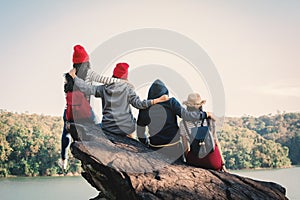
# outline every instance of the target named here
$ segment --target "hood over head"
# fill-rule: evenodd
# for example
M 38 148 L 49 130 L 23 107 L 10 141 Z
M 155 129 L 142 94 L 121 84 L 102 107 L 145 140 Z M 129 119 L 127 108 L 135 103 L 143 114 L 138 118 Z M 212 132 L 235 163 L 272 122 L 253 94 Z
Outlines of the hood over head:
M 157 79 L 158 80 L 155 80 L 149 89 L 148 94 L 148 99 L 154 99 L 159 97 L 163 95 L 169 95 L 169 92 L 167 88 L 163 82 L 161 80 Z

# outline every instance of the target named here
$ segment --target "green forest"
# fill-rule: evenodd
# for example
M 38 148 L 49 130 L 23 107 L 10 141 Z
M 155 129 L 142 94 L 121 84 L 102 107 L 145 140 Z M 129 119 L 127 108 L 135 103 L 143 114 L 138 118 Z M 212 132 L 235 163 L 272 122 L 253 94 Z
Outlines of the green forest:
M 223 145 L 224 156 L 225 156 L 229 168 L 247 168 L 272 167 L 272 168 L 289 166 L 289 161 L 293 165 L 300 165 L 300 113 L 278 113 L 275 115 L 264 115 L 259 117 L 245 116 L 238 118 L 226 118 L 220 136 L 220 141 Z M 234 151 L 240 151 L 244 154 L 237 157 L 239 153 Z M 232 148 L 233 144 L 237 147 Z
M 278 113 L 275 115 L 266 115 L 258 117 L 246 116 L 238 118 L 225 118 L 224 123 L 218 133 L 227 168 L 232 169 L 273 168 L 289 167 L 292 165 L 299 165 L 300 161 L 300 113 Z M 62 117 L 58 117 L 34 114 L 23 113 L 21 114 L 0 110 L 0 177 L 15 176 L 50 176 L 63 173 L 57 163 L 60 157 L 60 144 L 62 128 L 63 124 Z M 77 174 L 81 172 L 80 162 L 70 155 L 68 171 L 70 173 Z
M 0 177 L 13 176 L 49 176 L 63 173 L 57 163 L 60 157 L 60 143 L 63 124 L 62 117 L 57 117 L 33 114 L 20 114 L 4 111 L 6 110 L 0 110 Z M 70 162 L 69 171 L 74 173 L 81 171 L 80 163 L 71 156 Z

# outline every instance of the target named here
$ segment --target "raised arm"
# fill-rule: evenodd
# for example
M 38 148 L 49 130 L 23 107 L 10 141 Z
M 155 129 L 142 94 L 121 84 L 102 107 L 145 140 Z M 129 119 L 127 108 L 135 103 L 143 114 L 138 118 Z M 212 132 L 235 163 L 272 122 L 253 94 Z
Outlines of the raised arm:
M 75 73 L 76 71 L 77 70 L 73 69 L 68 73 L 73 77 L 75 85 L 78 87 L 80 91 L 87 95 L 94 95 L 96 97 L 102 97 L 103 95 L 103 86 L 101 85 L 99 86 L 89 85 L 86 83 L 81 79 L 77 77 Z
M 184 120 L 189 121 L 198 121 L 204 119 L 206 119 L 208 117 L 207 113 L 199 110 L 191 112 L 187 111 L 184 107 L 183 108 L 180 104 L 174 97 L 172 101 L 173 110 L 175 111 L 176 115 L 180 117 Z
M 140 98 L 131 87 L 128 88 L 129 92 L 128 99 L 130 104 L 134 107 L 138 109 L 145 109 L 151 106 L 152 105 L 163 102 L 169 100 L 169 97 L 166 95 L 162 95 L 161 97 L 151 100 L 141 100 Z
M 195 111 L 191 112 L 187 111 L 184 107 L 181 107 L 181 117 L 183 120 L 190 121 L 196 121 L 204 119 L 208 118 L 207 117 L 207 113 L 199 110 L 200 111 Z
M 100 75 L 96 72 L 90 69 L 89 69 L 87 73 L 87 79 L 89 79 L 85 82 L 91 82 L 93 81 L 108 85 L 109 84 L 116 83 L 121 81 L 121 79 L 116 78 L 112 77 L 108 77 Z

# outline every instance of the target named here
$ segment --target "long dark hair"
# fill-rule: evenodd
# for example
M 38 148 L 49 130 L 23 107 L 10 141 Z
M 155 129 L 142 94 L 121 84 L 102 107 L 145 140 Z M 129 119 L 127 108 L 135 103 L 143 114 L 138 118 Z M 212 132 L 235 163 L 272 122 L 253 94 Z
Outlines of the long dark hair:
M 87 72 L 90 68 L 90 62 L 85 62 L 81 63 L 77 63 L 73 64 L 73 66 L 76 70 L 76 75 L 81 79 L 85 80 L 87 75 Z
M 74 87 L 74 81 L 70 74 L 69 73 L 65 73 L 64 75 L 66 80 L 66 83 L 64 85 L 64 91 L 65 93 L 69 92 L 73 92 L 71 91 L 76 90 Z

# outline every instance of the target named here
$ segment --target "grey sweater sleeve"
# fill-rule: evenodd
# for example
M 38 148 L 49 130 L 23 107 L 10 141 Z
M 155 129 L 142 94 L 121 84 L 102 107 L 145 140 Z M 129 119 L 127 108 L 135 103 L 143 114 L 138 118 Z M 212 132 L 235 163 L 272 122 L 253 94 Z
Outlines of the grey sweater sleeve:
M 79 89 L 79 90 L 85 94 L 86 95 L 94 95 L 96 97 L 102 97 L 103 95 L 103 86 L 101 85 L 97 86 L 91 85 L 89 85 L 81 79 L 76 76 L 74 79 L 75 86 L 76 85 Z
M 134 107 L 138 109 L 146 109 L 151 106 L 151 100 L 140 100 L 140 98 L 130 86 L 128 89 L 128 94 L 129 92 L 128 97 L 129 103 Z
M 199 110 L 191 112 L 187 111 L 184 107 L 183 108 L 180 104 L 175 98 L 172 98 L 172 103 L 173 109 L 178 116 L 187 121 L 197 121 L 208 118 L 206 112 L 201 111 Z
M 186 108 L 181 107 L 181 118 L 187 121 L 197 121 L 202 120 L 207 118 L 207 116 L 206 112 L 200 111 L 196 111 L 190 112 L 185 109 Z

